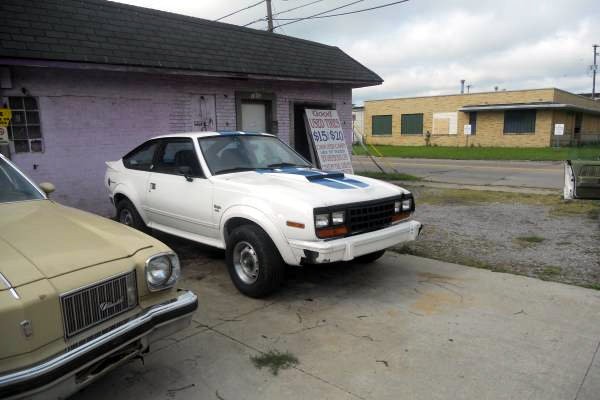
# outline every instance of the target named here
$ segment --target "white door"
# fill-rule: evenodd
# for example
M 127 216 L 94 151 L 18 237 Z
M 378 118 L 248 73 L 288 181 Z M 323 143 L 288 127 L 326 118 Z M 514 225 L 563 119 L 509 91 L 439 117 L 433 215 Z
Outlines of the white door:
M 156 162 L 148 181 L 148 194 L 146 202 L 146 212 L 150 220 L 150 227 L 177 235 L 187 236 L 193 239 L 197 236 L 212 238 L 218 238 L 218 230 L 213 220 L 213 189 L 212 184 L 209 180 L 204 178 L 192 140 L 185 138 L 163 139 Z M 187 177 L 182 171 L 182 167 L 187 167 Z
M 241 130 L 248 132 L 258 132 L 265 133 L 267 128 L 266 113 L 266 104 L 257 102 L 246 103 L 242 102 L 241 107 L 242 121 L 242 125 Z

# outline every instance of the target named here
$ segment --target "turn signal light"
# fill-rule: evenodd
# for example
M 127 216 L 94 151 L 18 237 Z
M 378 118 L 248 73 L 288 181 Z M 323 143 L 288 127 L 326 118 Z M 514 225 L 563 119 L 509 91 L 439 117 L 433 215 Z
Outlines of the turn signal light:
M 392 217 L 392 223 L 398 222 L 409 218 L 411 213 L 409 212 L 399 212 L 401 213 L 394 214 Z
M 326 228 L 316 229 L 316 233 L 319 238 L 330 238 L 342 236 L 347 234 L 349 229 L 345 226 L 336 226 L 334 227 L 330 227 Z

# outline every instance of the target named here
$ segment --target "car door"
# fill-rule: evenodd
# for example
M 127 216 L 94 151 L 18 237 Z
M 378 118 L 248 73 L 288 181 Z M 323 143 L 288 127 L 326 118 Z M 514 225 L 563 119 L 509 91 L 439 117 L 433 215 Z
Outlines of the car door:
M 600 161 L 584 160 L 571 160 L 570 164 L 572 171 L 574 183 L 574 197 L 580 199 L 600 199 Z
M 154 166 L 148 181 L 147 207 L 145 211 L 150 218 L 150 227 L 177 235 L 186 236 L 193 239 L 197 235 L 210 238 L 217 238 L 218 230 L 213 219 L 213 190 L 212 183 L 206 178 L 202 170 L 194 144 L 191 138 L 170 138 L 161 140 Z
M 123 183 L 132 188 L 137 196 L 137 200 L 140 204 L 135 205 L 144 209 L 144 204 L 146 199 L 148 180 L 154 165 L 154 161 L 160 142 L 154 139 L 146 142 L 136 148 L 124 156 L 122 160 L 127 172 L 122 178 L 117 175 L 108 178 L 114 181 L 108 183 L 109 187 L 113 184 L 119 184 Z

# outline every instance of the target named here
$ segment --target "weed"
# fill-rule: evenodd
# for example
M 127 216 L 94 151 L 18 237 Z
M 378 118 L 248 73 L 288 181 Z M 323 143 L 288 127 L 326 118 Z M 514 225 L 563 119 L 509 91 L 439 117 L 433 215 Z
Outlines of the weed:
M 368 177 L 382 180 L 393 181 L 420 181 L 421 178 L 413 175 L 401 173 L 389 173 L 366 171 L 359 171 L 354 174 Z
M 251 360 L 257 369 L 261 369 L 264 367 L 269 368 L 273 375 L 278 375 L 279 369 L 288 369 L 296 366 L 299 362 L 296 356 L 288 352 L 280 352 L 277 350 L 271 350 L 267 352 L 259 354 L 260 355 L 251 356 Z
M 523 247 L 529 246 L 541 243 L 547 239 L 544 238 L 539 236 L 531 235 L 529 236 L 521 236 L 514 239 L 515 242 Z

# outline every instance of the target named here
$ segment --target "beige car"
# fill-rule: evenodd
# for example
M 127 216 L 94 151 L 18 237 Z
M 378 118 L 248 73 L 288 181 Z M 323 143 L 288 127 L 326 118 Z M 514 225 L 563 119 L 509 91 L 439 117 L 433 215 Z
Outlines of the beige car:
M 35 185 L 0 154 L 0 398 L 65 398 L 115 367 L 147 351 L 151 342 L 187 327 L 197 306 L 197 298 L 193 293 L 174 288 L 180 273 L 179 259 L 166 245 L 140 232 L 107 219 L 54 203 L 46 195 L 54 189 L 50 184 Z

